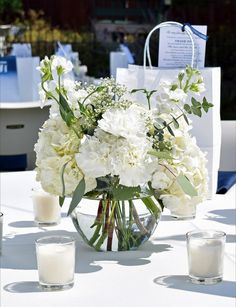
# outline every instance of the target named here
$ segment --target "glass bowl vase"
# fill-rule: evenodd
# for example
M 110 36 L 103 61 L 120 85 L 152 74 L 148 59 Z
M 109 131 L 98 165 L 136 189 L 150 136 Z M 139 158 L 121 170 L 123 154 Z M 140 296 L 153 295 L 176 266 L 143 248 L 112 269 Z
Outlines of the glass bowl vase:
M 71 215 L 73 223 L 76 229 L 86 243 L 98 251 L 118 251 L 135 250 L 142 244 L 148 240 L 153 233 L 160 219 L 161 213 L 161 208 L 157 202 L 149 197 L 143 199 L 127 200 L 124 201 L 108 199 L 93 199 L 83 198 L 78 206 L 74 210 Z

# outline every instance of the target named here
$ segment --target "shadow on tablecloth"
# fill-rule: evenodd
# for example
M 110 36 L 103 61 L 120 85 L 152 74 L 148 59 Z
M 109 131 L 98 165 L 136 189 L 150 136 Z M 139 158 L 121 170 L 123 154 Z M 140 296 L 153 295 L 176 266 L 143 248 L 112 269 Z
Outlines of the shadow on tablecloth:
M 158 242 L 154 243 L 150 241 L 147 242 L 136 251 L 110 252 L 97 252 L 93 249 L 84 243 L 77 232 L 72 232 L 60 230 L 56 230 L 52 231 L 43 231 L 34 233 L 20 234 L 16 234 L 12 233 L 3 237 L 3 245 L 1 259 L 1 268 L 23 270 L 37 270 L 36 254 L 35 245 L 35 241 L 43 236 L 61 235 L 74 237 L 76 239 L 77 251 L 75 273 L 89 273 L 96 272 L 102 269 L 103 266 L 114 262 L 120 265 L 127 266 L 132 266 L 145 265 L 150 263 L 150 256 L 154 253 L 166 252 L 172 249 L 172 245 Z
M 219 296 L 234 298 L 235 296 L 235 292 L 236 282 L 223 280 L 223 281 L 217 284 L 213 285 L 199 285 L 191 283 L 187 275 L 168 275 L 166 276 L 161 276 L 154 279 L 153 282 L 158 285 L 164 286 L 168 288 L 179 289 L 179 290 L 195 292 L 202 293 Z
M 34 281 L 24 281 L 20 282 L 16 282 L 5 285 L 3 288 L 5 291 L 13 293 L 24 293 L 41 292 L 45 292 L 40 286 L 38 282 Z
M 206 217 L 207 219 L 222 223 L 229 225 L 235 225 L 236 223 L 236 209 L 217 209 L 219 210 L 215 210 L 209 211 Z

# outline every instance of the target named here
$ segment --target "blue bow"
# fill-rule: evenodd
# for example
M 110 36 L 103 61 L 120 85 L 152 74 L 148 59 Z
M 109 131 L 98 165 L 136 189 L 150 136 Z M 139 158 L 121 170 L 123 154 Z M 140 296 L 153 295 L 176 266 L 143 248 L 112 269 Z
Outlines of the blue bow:
M 206 35 L 202 33 L 197 30 L 189 23 L 184 23 L 182 27 L 182 31 L 184 32 L 185 31 L 185 27 L 187 26 L 191 29 L 192 33 L 193 33 L 199 37 L 207 41 L 209 37 Z

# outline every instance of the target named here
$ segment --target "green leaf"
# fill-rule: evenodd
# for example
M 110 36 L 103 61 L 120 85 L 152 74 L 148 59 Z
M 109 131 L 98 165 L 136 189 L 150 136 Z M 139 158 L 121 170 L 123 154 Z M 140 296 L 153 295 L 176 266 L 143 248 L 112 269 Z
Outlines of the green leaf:
M 65 195 L 65 187 L 64 176 L 64 172 L 66 167 L 69 162 L 68 160 L 63 166 L 61 170 L 61 175 L 60 173 L 62 185 L 62 197 L 66 196 Z
M 139 89 L 133 89 L 132 88 L 131 93 L 135 93 L 140 91 L 145 92 L 145 89 L 141 89 L 143 88 Z
M 178 85 L 176 84 L 172 84 L 170 89 L 171 91 L 175 91 L 178 87 Z
M 147 152 L 149 153 L 148 154 L 158 157 L 160 159 L 173 159 L 171 155 L 167 152 L 161 151 L 151 150 Z
M 164 123 L 166 122 L 161 118 L 156 118 L 156 122 L 160 125 L 163 126 L 163 122 Z
M 189 114 L 191 114 L 192 113 L 191 108 L 188 104 L 184 104 L 184 110 Z
M 72 212 L 74 210 L 81 200 L 84 194 L 85 190 L 85 181 L 83 177 L 77 186 L 73 194 L 73 195 L 67 215 L 70 215 Z
M 152 91 L 147 91 L 147 95 L 149 98 L 156 92 L 158 91 L 156 90 L 150 90 Z
M 192 97 L 191 101 L 193 106 L 199 108 L 201 108 L 201 103 L 198 101 L 193 97 Z
M 114 199 L 119 200 L 130 200 L 136 198 L 134 197 L 139 197 L 140 192 L 141 194 L 141 189 L 138 185 L 138 187 L 128 187 L 121 185 L 119 185 L 113 188 L 113 195 Z
M 59 196 L 59 203 L 60 207 L 62 207 L 64 203 L 65 197 L 66 196 Z
M 190 86 L 190 90 L 194 92 L 198 92 L 199 90 L 198 84 L 194 83 L 193 82 Z
M 185 74 L 183 73 L 179 73 L 178 76 L 178 80 L 181 82 L 183 79 Z
M 206 113 L 208 112 L 209 108 L 213 107 L 214 105 L 213 104 L 208 102 L 205 96 L 203 99 L 202 107 Z
M 156 219 L 160 217 L 160 213 L 161 211 L 157 206 L 153 200 L 152 201 L 151 197 L 145 197 L 147 198 L 143 198 L 141 199 L 146 206 L 148 210 L 152 212 L 154 215 Z
M 196 196 L 198 195 L 196 190 L 190 182 L 187 177 L 182 174 L 180 174 L 180 175 L 176 177 L 176 180 L 182 189 L 187 195 L 192 196 L 190 197 Z
M 176 136 L 175 135 L 173 131 L 169 125 L 167 126 L 166 126 L 169 132 L 172 136 Z
M 66 122 L 67 126 L 70 126 L 74 118 L 74 116 L 73 112 L 70 107 L 67 101 L 61 93 L 59 91 L 59 99 L 60 113 L 62 117 L 62 119 Z
M 104 90 L 106 87 L 107 86 L 99 86 L 96 88 L 96 92 L 100 92 Z
M 158 139 L 160 142 L 164 140 L 164 135 L 161 130 L 157 135 L 158 137 Z
M 189 122 L 187 117 L 183 112 L 183 116 L 187 124 L 189 125 Z
M 197 107 L 192 106 L 191 109 L 193 114 L 198 116 L 201 117 L 202 115 L 201 109 Z
M 179 128 L 179 124 L 175 117 L 172 116 L 174 125 L 175 128 Z

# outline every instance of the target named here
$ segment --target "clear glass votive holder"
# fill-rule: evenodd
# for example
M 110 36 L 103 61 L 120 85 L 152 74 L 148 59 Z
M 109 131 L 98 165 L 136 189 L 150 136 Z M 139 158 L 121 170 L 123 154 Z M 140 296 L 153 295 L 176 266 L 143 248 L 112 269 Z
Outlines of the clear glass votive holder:
M 191 282 L 198 284 L 214 284 L 222 281 L 223 275 L 224 250 L 226 238 L 226 234 L 222 231 L 210 230 L 197 230 L 195 231 L 191 231 L 186 234 L 187 240 L 188 263 L 189 269 L 189 275 Z
M 59 203 L 59 197 L 48 193 L 44 191 L 41 189 L 33 189 L 32 191 L 32 195 L 34 214 L 34 219 L 36 223 L 40 226 L 47 226 L 56 225 L 60 223 L 61 215 L 61 209 Z
M 39 279 L 39 283 L 41 287 L 45 290 L 53 291 L 54 290 L 64 290 L 73 287 L 74 281 L 75 259 L 75 242 L 74 238 L 66 236 L 47 236 L 36 240 L 36 252 L 38 269 Z
M 170 209 L 172 218 L 176 219 L 177 220 L 190 220 L 195 218 L 196 216 L 196 205 L 194 204 L 187 204 L 189 205 L 185 205 L 174 207 Z
M 4 213 L 0 212 L 0 256 L 2 252 L 2 243 L 3 229 L 3 214 Z

